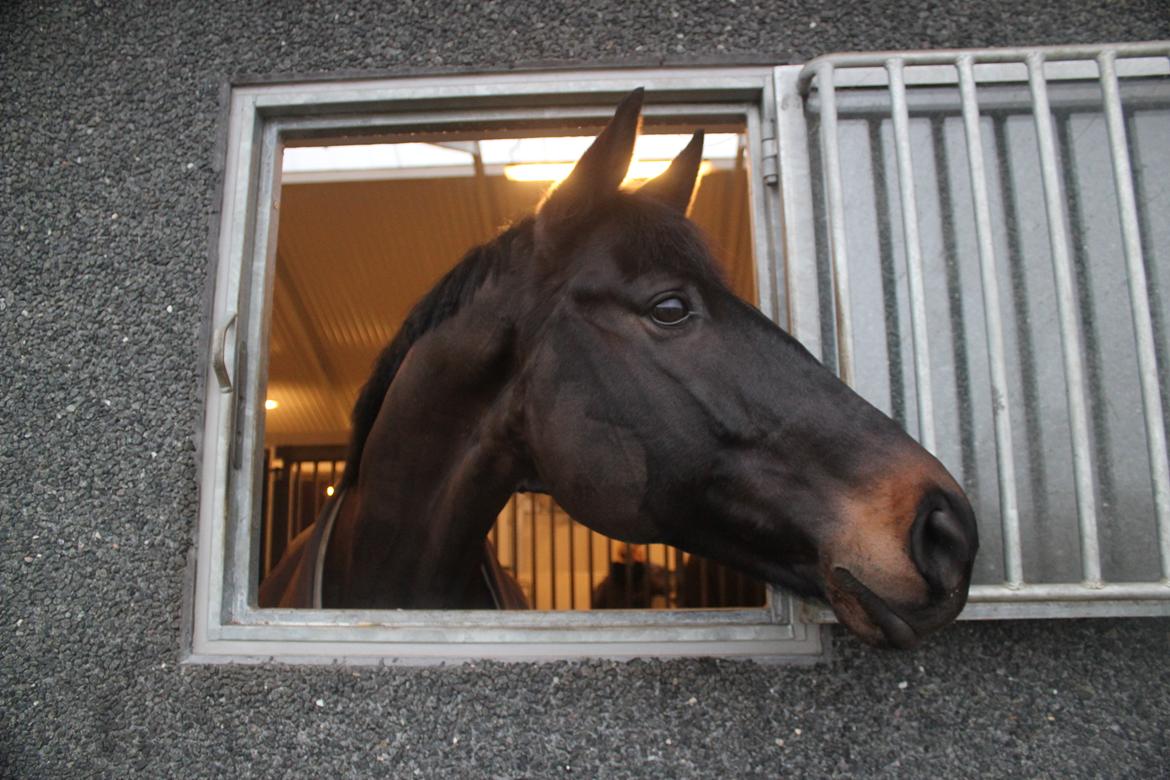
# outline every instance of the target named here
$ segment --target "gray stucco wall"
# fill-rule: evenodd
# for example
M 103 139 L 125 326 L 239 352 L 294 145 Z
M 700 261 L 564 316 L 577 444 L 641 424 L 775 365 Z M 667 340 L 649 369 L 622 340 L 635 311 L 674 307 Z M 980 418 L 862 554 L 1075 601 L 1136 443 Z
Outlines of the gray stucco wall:
M 194 435 L 199 415 L 197 384 L 220 88 L 232 76 L 431 68 L 496 69 L 536 62 L 560 64 L 799 60 L 832 50 L 1170 38 L 1170 11 L 1164 1 L 1064 0 L 967 2 L 946 13 L 939 3 L 660 1 L 379 3 L 357 1 L 339 5 L 281 3 L 5 3 L 0 17 L 0 775 L 19 777 L 423 774 L 433 776 L 885 774 L 891 776 L 1052 775 L 1166 776 L 1170 762 L 1170 620 L 961 625 L 911 654 L 879 653 L 838 634 L 834 662 L 816 669 L 780 669 L 713 661 L 470 666 L 456 669 L 178 668 L 181 594 L 197 505 Z

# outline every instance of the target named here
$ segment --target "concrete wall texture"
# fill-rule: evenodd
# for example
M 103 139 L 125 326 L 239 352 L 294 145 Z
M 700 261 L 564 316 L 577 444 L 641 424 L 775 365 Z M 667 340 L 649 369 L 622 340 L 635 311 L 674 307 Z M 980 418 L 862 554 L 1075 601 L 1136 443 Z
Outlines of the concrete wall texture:
M 635 0 L 499 2 L 289 3 L 10 2 L 0 12 L 0 773 L 12 777 L 107 776 L 706 776 L 1165 776 L 1170 769 L 1170 620 L 1113 620 L 960 625 L 912 653 L 875 652 L 839 633 L 833 662 L 810 670 L 715 661 L 551 664 L 538 666 L 473 665 L 452 669 L 233 668 L 179 666 L 181 597 L 197 504 L 194 433 L 198 427 L 200 336 L 217 174 L 213 169 L 221 87 L 233 76 L 498 69 L 527 64 L 794 62 L 833 50 L 1140 40 L 1170 37 L 1170 10 L 1164 0 L 1073 0 L 938 2 Z

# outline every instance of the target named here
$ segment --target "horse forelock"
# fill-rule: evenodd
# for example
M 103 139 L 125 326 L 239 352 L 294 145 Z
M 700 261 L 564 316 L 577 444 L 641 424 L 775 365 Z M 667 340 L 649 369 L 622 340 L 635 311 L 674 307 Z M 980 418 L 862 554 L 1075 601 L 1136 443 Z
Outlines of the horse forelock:
M 680 275 L 700 283 L 726 287 L 726 282 L 721 268 L 714 260 L 708 241 L 698 226 L 682 214 L 657 202 L 633 193 L 621 193 L 610 207 L 613 223 L 618 228 L 615 243 L 615 258 L 622 273 L 626 278 L 631 279 L 652 271 L 664 271 Z
M 530 252 L 533 218 L 527 218 L 514 224 L 491 241 L 470 250 L 413 308 L 394 337 L 379 354 L 369 378 L 360 392 L 353 408 L 351 437 L 341 487 L 353 486 L 358 475 L 362 453 L 385 396 L 409 350 L 422 337 L 461 311 L 508 258 L 516 254 Z

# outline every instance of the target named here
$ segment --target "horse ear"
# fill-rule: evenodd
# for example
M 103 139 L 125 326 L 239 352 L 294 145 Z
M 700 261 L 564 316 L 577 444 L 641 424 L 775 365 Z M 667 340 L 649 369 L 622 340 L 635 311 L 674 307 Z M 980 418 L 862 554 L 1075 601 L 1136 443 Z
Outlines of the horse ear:
M 552 225 L 562 224 L 587 211 L 607 197 L 617 192 L 629 168 L 636 138 L 639 132 L 644 92 L 644 88 L 637 88 L 621 101 L 612 120 L 577 162 L 569 176 L 552 191 L 540 209 L 537 222 L 542 232 Z
M 681 213 L 685 214 L 689 208 L 695 189 L 695 185 L 702 157 L 704 131 L 697 131 L 691 140 L 673 161 L 665 172 L 645 183 L 638 191 L 673 208 Z

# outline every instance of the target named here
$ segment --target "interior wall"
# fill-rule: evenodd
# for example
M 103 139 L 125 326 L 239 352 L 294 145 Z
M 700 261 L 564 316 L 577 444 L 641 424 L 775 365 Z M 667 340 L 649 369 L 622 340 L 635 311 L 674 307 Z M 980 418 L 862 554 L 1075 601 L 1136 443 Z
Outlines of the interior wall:
M 1170 679 L 1166 663 L 1170 621 L 1148 620 L 960 625 L 911 653 L 877 653 L 838 633 L 833 662 L 808 670 L 715 661 L 661 661 L 415 669 L 179 667 L 182 600 L 197 509 L 196 453 L 210 227 L 216 215 L 222 89 L 235 76 L 502 69 L 521 66 L 796 61 L 834 50 L 1139 40 L 1170 37 L 1165 0 L 1079 0 L 935 2 L 632 0 L 504 2 L 159 3 L 8 3 L 0 9 L 0 591 L 0 776 L 350 776 L 389 772 L 406 776 L 695 775 L 1163 775 L 1170 760 Z

